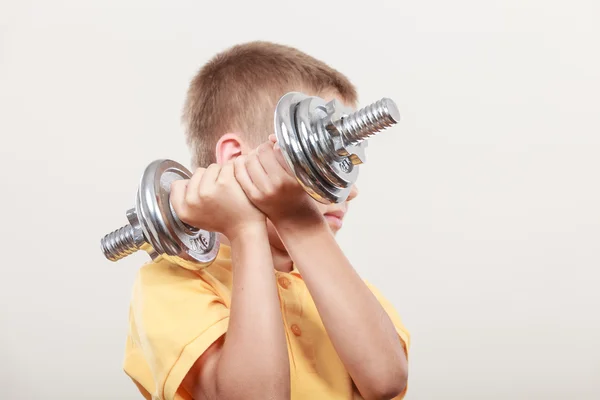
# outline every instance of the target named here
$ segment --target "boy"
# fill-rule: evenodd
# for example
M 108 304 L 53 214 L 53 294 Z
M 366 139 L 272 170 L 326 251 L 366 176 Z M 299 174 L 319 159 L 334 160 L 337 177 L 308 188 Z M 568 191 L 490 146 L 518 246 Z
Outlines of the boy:
M 135 283 L 130 308 L 130 326 L 123 368 L 146 399 L 380 399 L 403 398 L 406 390 L 409 335 L 391 304 L 374 287 L 359 278 L 334 239 L 341 225 L 349 203 L 358 194 L 355 188 L 344 204 L 323 205 L 312 199 L 289 172 L 273 134 L 273 112 L 278 99 L 287 92 L 298 91 L 330 100 L 334 97 L 355 109 L 356 91 L 347 78 L 323 63 L 295 49 L 266 42 L 256 42 L 235 46 L 214 57 L 192 80 L 187 96 L 184 118 L 195 171 L 191 179 L 172 184 L 171 201 L 177 216 L 188 224 L 221 233 L 221 247 L 216 261 L 204 270 L 195 273 L 162 260 L 144 265 L 140 270 Z

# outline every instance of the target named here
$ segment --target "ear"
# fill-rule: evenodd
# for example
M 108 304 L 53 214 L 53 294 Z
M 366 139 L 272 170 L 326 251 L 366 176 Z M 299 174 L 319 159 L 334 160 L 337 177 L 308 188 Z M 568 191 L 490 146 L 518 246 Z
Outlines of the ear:
M 215 147 L 216 156 L 216 160 L 218 164 L 224 164 L 230 160 L 234 159 L 240 155 L 247 153 L 247 145 L 238 134 L 234 133 L 226 133 L 220 137 Z

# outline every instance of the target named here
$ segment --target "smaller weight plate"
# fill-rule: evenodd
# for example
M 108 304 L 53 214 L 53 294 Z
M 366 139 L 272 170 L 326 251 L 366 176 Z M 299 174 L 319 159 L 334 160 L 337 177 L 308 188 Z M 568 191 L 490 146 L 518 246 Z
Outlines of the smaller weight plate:
M 324 129 L 321 122 L 327 115 L 325 103 L 322 99 L 314 97 L 303 101 L 298 105 L 296 115 L 298 135 L 304 150 L 313 167 L 321 177 L 317 184 L 328 193 L 328 197 L 331 202 L 339 203 L 346 200 L 351 190 L 351 186 L 356 182 L 358 175 L 358 167 L 352 164 L 348 157 L 340 156 L 334 151 L 333 146 L 322 142 L 328 140 L 329 132 L 318 132 L 319 128 Z
M 216 233 L 198 229 L 188 226 L 178 219 L 173 211 L 169 198 L 171 184 L 176 180 L 187 179 L 191 177 L 191 172 L 177 162 L 170 160 L 156 160 L 147 167 L 141 179 L 136 200 L 136 208 L 142 228 L 152 247 L 161 255 L 167 256 L 179 265 L 188 269 L 198 270 L 204 268 L 214 261 L 220 246 Z

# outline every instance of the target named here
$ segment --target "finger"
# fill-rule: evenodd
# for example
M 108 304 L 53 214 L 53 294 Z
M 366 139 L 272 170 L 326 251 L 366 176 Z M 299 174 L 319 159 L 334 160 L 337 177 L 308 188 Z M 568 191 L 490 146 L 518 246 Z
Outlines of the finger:
M 246 168 L 249 175 L 255 187 L 259 190 L 264 193 L 271 193 L 272 185 L 267 174 L 262 165 L 259 159 L 257 152 L 252 152 L 248 157 L 246 161 Z
M 275 134 L 271 134 L 270 136 L 269 134 L 269 141 L 274 142 L 272 143 L 277 143 L 277 139 Z
M 295 176 L 284 156 L 280 147 L 278 143 L 275 143 L 273 147 L 274 154 L 276 159 L 282 168 L 291 176 Z
M 188 181 L 185 193 L 185 200 L 188 205 L 193 205 L 198 204 L 199 200 L 199 191 L 200 183 L 203 177 L 206 173 L 206 168 L 198 168 L 193 174 L 191 178 Z
M 256 198 L 260 194 L 258 189 L 255 186 L 253 182 L 248 173 L 246 166 L 247 156 L 238 156 L 234 162 L 234 174 L 237 181 L 245 193 L 247 197 L 252 198 Z
M 182 222 L 187 210 L 185 196 L 186 198 L 186 192 L 190 181 L 188 178 L 183 180 L 177 180 L 171 183 L 170 191 L 169 196 L 169 201 L 175 213 Z
M 196 193 L 202 193 L 202 191 L 208 190 L 212 188 L 217 179 L 220 172 L 221 166 L 218 164 L 210 164 L 204 173 L 198 187 L 199 191 Z
M 289 175 L 287 171 L 282 167 L 276 157 L 275 150 L 274 152 L 273 144 L 269 144 L 266 146 L 260 146 L 258 150 L 258 156 L 261 164 L 271 181 L 275 184 L 279 183 Z
M 218 182 L 225 182 L 230 179 L 234 178 L 234 165 L 233 160 L 231 160 L 222 165 L 218 176 L 217 179 Z

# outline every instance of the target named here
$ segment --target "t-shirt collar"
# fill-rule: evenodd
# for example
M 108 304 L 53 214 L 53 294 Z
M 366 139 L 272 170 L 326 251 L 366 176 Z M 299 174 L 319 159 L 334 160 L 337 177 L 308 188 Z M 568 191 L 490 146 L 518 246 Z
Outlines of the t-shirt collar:
M 231 264 L 231 246 L 221 243 L 215 262 L 216 260 L 222 264 Z M 288 273 L 301 277 L 301 274 L 297 267 L 295 263 L 292 263 L 292 270 Z

